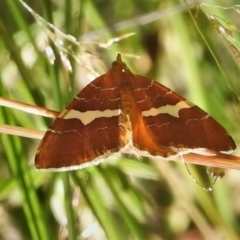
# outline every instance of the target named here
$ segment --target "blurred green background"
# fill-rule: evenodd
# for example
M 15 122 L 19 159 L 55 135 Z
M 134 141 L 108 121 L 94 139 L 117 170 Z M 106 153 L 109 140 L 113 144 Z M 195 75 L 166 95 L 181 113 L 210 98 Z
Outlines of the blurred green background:
M 177 92 L 207 111 L 225 127 L 234 138 L 238 146 L 240 141 L 239 102 L 240 89 L 239 82 L 239 12 L 238 1 L 212 1 L 208 1 L 209 6 L 195 7 L 196 1 L 188 1 L 188 6 L 184 1 L 130 0 L 77 0 L 55 1 L 45 0 L 25 1 L 34 12 L 28 10 L 16 0 L 0 0 L 0 96 L 10 99 L 57 110 L 62 110 L 86 84 L 109 69 L 119 51 L 123 58 L 133 72 L 156 80 Z M 240 239 L 240 175 L 238 171 L 228 170 L 226 176 L 217 183 L 212 192 L 208 193 L 195 184 L 182 162 L 155 161 L 145 158 L 138 160 L 130 156 L 113 157 L 98 166 L 93 166 L 86 169 L 63 173 L 39 172 L 34 169 L 34 158 L 39 140 L 11 136 L 6 134 L 0 134 L 0 239 L 13 240 L 28 239 L 41 240 L 56 239 L 119 240 L 128 239 L 144 240 L 231 239 Z M 0 124 L 6 124 L 45 131 L 53 120 L 6 108 L 0 107 Z M 211 179 L 206 173 L 206 167 L 189 166 L 194 177 L 206 187 L 211 186 Z M 130 33 L 136 33 L 132 36 L 126 37 Z M 239 149 L 236 154 L 240 155 Z

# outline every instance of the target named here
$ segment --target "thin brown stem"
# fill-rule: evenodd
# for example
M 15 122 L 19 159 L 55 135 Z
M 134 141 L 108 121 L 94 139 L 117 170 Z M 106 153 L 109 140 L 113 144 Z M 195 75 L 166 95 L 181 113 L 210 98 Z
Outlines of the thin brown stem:
M 32 130 L 21 127 L 7 125 L 1 124 L 0 127 L 0 133 L 8 134 L 17 136 L 30 138 L 37 139 L 42 139 L 45 133 L 44 131 Z
M 212 156 L 192 153 L 184 154 L 183 156 L 186 163 L 208 166 L 223 168 L 233 169 L 240 170 L 240 157 L 222 153 L 218 153 L 214 152 Z M 8 100 L 0 97 L 0 105 L 16 109 L 30 113 L 39 115 L 52 118 L 56 118 L 58 116 L 59 112 L 23 103 L 11 100 Z M 0 125 L 0 133 L 2 133 L 24 137 L 38 139 L 42 139 L 45 133 L 44 131 L 32 130 L 20 127 L 5 125 Z M 176 158 L 168 159 L 172 161 L 178 161 L 182 158 L 178 157 Z M 127 151 L 125 149 L 123 153 L 132 154 L 132 150 Z
M 58 116 L 59 112 L 52 110 L 36 106 L 35 106 L 28 104 L 12 100 L 7 99 L 0 97 L 0 105 L 3 106 L 15 109 L 29 113 L 42 116 L 51 118 L 55 118 Z

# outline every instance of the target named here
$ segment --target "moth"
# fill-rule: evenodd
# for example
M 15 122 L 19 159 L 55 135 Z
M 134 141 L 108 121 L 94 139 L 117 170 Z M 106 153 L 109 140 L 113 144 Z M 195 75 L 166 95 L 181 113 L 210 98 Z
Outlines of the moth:
M 236 147 L 234 140 L 221 125 L 204 111 L 168 88 L 153 80 L 143 76 L 133 74 L 122 60 L 119 53 L 115 62 L 114 61 L 110 70 L 105 74 L 97 78 L 85 87 L 73 100 L 58 116 L 54 121 L 43 138 L 38 149 L 35 160 L 35 165 L 37 169 L 49 169 L 58 171 L 79 169 L 101 161 L 114 153 L 127 151 L 154 158 L 158 157 L 163 159 L 174 158 L 190 152 L 196 153 L 200 153 L 209 151 L 229 153 L 233 151 Z

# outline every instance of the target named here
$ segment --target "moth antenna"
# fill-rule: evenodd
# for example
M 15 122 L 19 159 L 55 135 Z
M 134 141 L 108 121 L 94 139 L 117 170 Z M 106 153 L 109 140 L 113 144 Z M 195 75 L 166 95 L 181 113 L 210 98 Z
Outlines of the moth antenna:
M 212 191 L 214 186 L 216 182 L 219 177 L 220 176 L 214 176 L 213 182 L 212 183 L 210 187 L 205 187 L 198 181 L 196 179 L 192 174 L 187 165 L 181 153 L 180 156 L 187 170 L 187 171 L 194 182 L 205 191 L 207 192 L 211 192 Z

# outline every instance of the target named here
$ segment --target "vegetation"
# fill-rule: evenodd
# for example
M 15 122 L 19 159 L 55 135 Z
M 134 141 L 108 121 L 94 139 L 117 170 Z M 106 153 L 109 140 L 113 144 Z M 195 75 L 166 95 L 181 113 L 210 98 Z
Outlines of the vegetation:
M 195 5 L 195 2 L 187 5 L 185 1 L 146 1 L 142 0 L 104 1 L 83 0 L 57 1 L 43 0 L 25 1 L 25 6 L 21 0 L 1 1 L 0 16 L 0 97 L 57 110 L 63 109 L 85 84 L 109 69 L 118 52 L 122 53 L 123 59 L 134 73 L 150 77 L 169 87 L 207 111 L 225 127 L 240 146 L 239 101 L 239 35 L 237 27 L 239 11 L 238 1 L 231 1 L 232 6 L 220 5 L 222 1 L 208 1 L 210 5 Z M 138 160 L 131 156 L 115 156 L 101 164 L 77 171 L 56 173 L 35 171 L 34 158 L 39 140 L 4 134 L 0 134 L 0 238 L 8 240 L 32 239 L 37 240 L 60 239 L 118 240 L 129 239 L 143 240 L 178 239 L 239 239 L 239 220 L 240 216 L 239 201 L 239 172 L 230 169 L 224 178 L 217 182 L 212 192 L 206 192 L 193 181 L 184 164 L 177 162 L 156 161 L 145 158 Z M 45 131 L 51 123 L 49 119 L 0 106 L 0 124 L 4 124 Z M 207 187 L 211 185 L 211 178 L 207 175 L 205 167 L 189 165 L 191 173 L 201 184 Z

